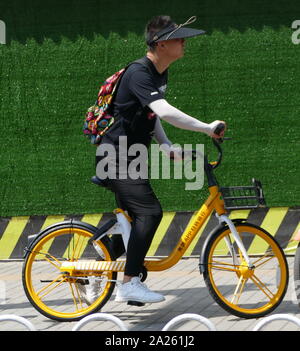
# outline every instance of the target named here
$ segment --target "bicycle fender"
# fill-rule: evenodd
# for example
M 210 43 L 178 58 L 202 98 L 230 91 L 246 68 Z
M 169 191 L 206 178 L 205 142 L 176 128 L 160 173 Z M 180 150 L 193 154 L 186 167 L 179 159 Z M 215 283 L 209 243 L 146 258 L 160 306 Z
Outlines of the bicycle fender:
M 228 226 L 225 222 L 222 222 L 211 231 L 208 235 L 203 244 L 199 261 L 199 266 L 200 274 L 203 274 L 205 271 L 207 267 L 205 266 L 204 261 L 206 250 L 209 242 L 212 236 L 216 234 L 218 231 L 222 231 L 226 228 L 227 230 Z M 231 221 L 235 224 L 237 224 L 242 223 L 247 221 L 247 219 L 237 218 L 239 219 L 234 219 Z
M 101 235 L 103 235 L 105 233 L 117 223 L 117 219 L 113 218 L 111 219 L 99 228 L 95 228 L 97 229 L 97 231 L 94 235 L 89 241 L 90 242 L 101 239 Z
M 52 230 L 57 229 L 60 227 L 62 228 L 72 226 L 78 228 L 87 229 L 85 230 L 89 231 L 95 235 L 93 236 L 98 236 L 102 234 L 100 233 L 99 235 L 99 228 L 96 227 L 88 223 L 79 221 L 78 220 L 74 220 L 70 220 L 64 221 L 53 224 L 47 227 L 38 233 L 28 236 L 28 244 L 24 249 L 24 253 L 23 258 L 25 259 L 32 248 L 40 238 L 42 235 L 49 231 L 54 231 Z

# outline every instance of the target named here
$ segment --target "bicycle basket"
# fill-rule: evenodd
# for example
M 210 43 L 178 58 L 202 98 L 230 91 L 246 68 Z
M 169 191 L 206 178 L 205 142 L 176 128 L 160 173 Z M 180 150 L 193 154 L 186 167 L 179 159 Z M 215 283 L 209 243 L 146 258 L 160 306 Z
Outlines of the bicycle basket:
M 249 209 L 261 207 L 265 207 L 265 201 L 263 192 L 261 182 L 255 179 L 252 179 L 253 186 L 243 186 L 223 187 L 219 189 L 221 193 L 225 204 L 225 208 L 229 210 L 242 209 Z

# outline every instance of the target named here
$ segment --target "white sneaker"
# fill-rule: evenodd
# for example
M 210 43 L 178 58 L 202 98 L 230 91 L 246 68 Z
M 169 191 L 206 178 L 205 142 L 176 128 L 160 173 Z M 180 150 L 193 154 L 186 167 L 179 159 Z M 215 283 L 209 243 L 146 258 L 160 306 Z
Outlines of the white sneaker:
M 143 303 L 151 303 L 160 302 L 165 300 L 164 296 L 158 293 L 149 290 L 145 284 L 141 282 L 141 277 L 133 277 L 129 282 L 118 285 L 117 293 L 115 299 L 116 302 L 120 302 L 135 301 Z
M 88 277 L 89 282 L 90 283 L 85 285 L 78 283 L 77 282 L 77 287 L 81 297 L 87 305 L 90 305 L 96 301 L 96 300 L 99 296 L 101 285 L 101 279 L 91 276 L 92 277 Z

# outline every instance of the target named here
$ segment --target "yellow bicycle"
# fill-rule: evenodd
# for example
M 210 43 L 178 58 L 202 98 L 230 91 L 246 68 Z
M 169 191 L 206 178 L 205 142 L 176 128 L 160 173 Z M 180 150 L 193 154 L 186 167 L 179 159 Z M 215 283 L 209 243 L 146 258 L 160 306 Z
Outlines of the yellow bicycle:
M 209 196 L 184 231 L 176 246 L 167 258 L 154 259 L 145 258 L 143 280 L 147 279 L 147 271 L 163 271 L 175 265 L 182 257 L 211 213 L 214 211 L 219 220 L 219 224 L 208 236 L 203 244 L 199 267 L 211 296 L 224 309 L 234 315 L 244 318 L 259 318 L 273 311 L 282 302 L 287 289 L 289 276 L 287 262 L 283 251 L 275 239 L 262 228 L 247 222 L 243 219 L 229 219 L 228 210 L 264 206 L 264 198 L 261 183 L 254 179 L 252 186 L 228 187 L 219 187 L 214 172 L 222 160 L 221 143 L 214 140 L 214 144 L 218 150 L 218 161 L 209 163 L 205 155 L 204 163 L 208 184 Z M 30 237 L 28 245 L 26 249 L 22 275 L 24 290 L 31 304 L 41 313 L 49 318 L 60 321 L 76 321 L 102 308 L 110 299 L 117 281 L 117 272 L 124 272 L 125 257 L 117 258 L 112 248 L 111 235 L 121 234 L 126 248 L 131 226 L 131 220 L 123 209 L 114 210 L 115 217 L 100 228 L 75 220 L 68 220 L 51 226 L 39 233 Z M 80 293 L 81 287 L 91 283 L 91 279 L 97 281 L 99 288 L 98 298 L 91 304 L 85 302 Z M 101 181 L 94 177 L 93 181 L 101 186 Z

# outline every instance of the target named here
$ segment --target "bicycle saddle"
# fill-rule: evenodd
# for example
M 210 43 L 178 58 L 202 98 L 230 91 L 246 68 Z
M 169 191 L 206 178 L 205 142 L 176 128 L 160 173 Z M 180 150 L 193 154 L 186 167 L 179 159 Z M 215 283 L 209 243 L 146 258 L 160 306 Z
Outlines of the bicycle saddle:
M 91 182 L 99 186 L 106 187 L 105 183 L 102 181 L 104 180 L 102 180 L 95 175 L 95 177 L 94 175 L 91 179 Z

